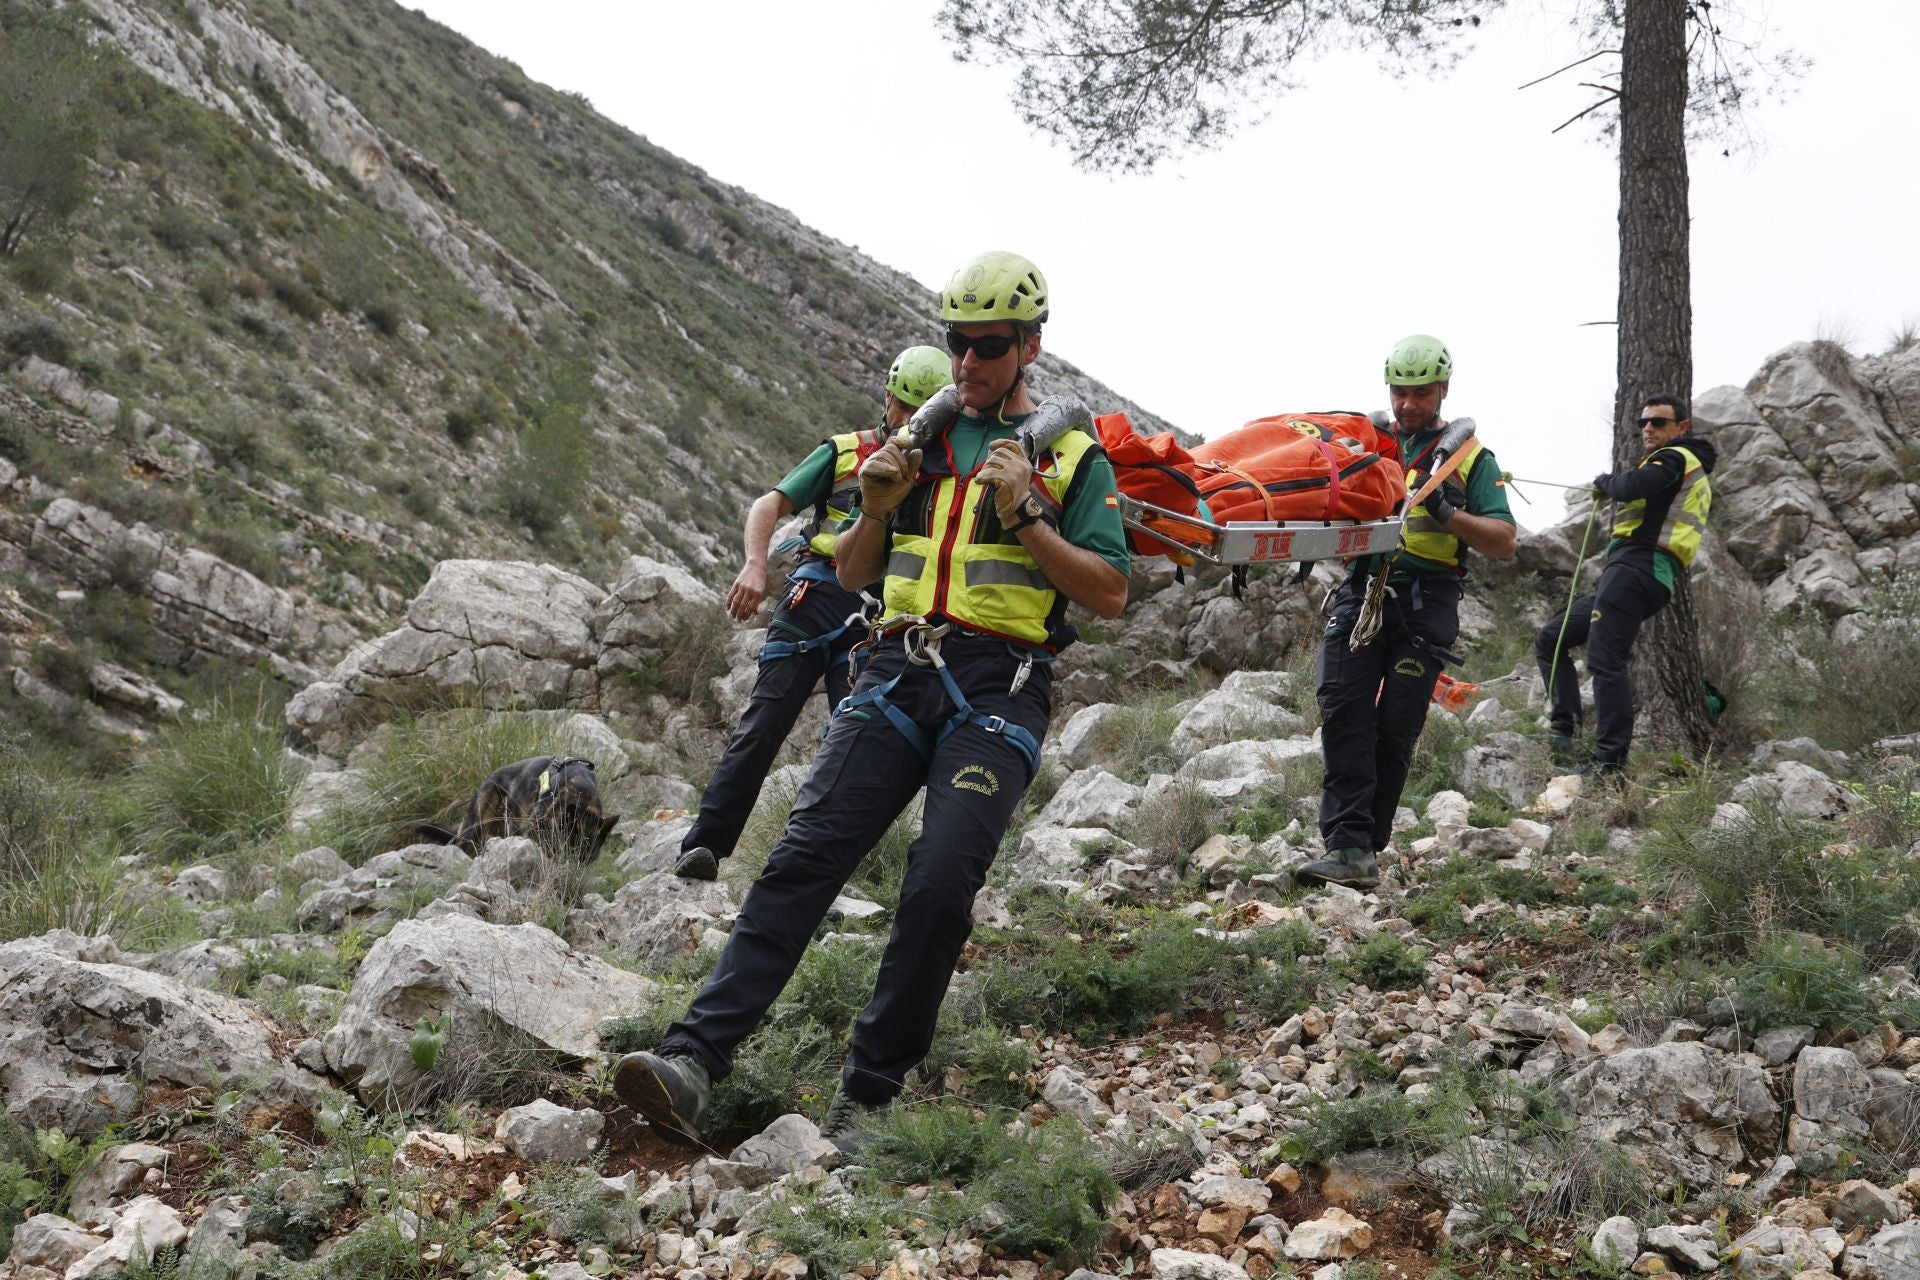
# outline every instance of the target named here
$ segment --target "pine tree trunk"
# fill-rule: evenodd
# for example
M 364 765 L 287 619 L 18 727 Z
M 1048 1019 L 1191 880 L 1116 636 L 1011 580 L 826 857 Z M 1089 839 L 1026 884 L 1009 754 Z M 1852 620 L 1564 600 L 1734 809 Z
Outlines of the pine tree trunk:
M 1688 91 L 1687 0 L 1626 0 L 1623 31 L 1620 127 L 1619 279 L 1617 373 L 1613 460 L 1616 468 L 1634 466 L 1643 454 L 1635 421 L 1647 395 L 1670 393 L 1690 402 L 1692 385 L 1688 181 L 1685 118 Z M 1696 615 L 1683 578 L 1670 605 L 1646 624 L 1635 646 L 1633 677 L 1638 715 L 1637 734 L 1646 745 L 1704 752 L 1712 739 L 1712 725 L 1705 707 Z

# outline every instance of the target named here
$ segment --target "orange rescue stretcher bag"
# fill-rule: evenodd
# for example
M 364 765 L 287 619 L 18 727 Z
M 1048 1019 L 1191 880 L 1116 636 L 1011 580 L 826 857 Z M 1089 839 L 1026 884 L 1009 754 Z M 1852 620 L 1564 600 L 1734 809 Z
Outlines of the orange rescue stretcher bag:
M 1192 450 L 1197 487 L 1215 522 L 1330 520 L 1373 521 L 1390 517 L 1406 494 L 1405 476 L 1392 441 L 1374 427 L 1366 415 L 1354 413 L 1281 414 L 1256 420 Z
M 1094 418 L 1101 445 L 1114 469 L 1118 488 L 1130 498 L 1181 515 L 1208 518 L 1194 474 L 1194 459 L 1170 432 L 1146 437 L 1136 432 L 1125 413 L 1110 413 Z M 1168 549 L 1163 542 L 1130 530 L 1127 536 L 1130 551 L 1136 555 L 1164 555 Z

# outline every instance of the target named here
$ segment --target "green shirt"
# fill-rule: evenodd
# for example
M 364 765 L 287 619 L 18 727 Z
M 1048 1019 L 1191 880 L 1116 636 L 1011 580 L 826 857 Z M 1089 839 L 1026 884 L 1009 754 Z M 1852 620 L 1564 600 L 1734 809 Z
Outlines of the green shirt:
M 798 511 L 812 507 L 829 496 L 833 488 L 836 452 L 831 442 L 823 442 L 788 473 L 774 488 L 788 500 L 793 510 Z
M 1061 517 L 1059 531 L 1070 544 L 1094 552 L 1124 575 L 1130 573 L 1130 557 L 1117 503 L 1117 486 L 1112 464 L 1097 448 L 1082 459 Z M 1009 418 L 1006 426 L 961 414 L 946 435 L 957 473 L 967 475 L 982 463 L 993 440 L 1012 437 L 1014 429 L 1027 415 Z

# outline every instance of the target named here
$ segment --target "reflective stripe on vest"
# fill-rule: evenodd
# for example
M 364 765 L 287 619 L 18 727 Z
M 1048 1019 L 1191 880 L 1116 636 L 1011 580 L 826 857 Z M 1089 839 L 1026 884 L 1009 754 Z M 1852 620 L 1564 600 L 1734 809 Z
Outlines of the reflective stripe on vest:
M 1690 565 L 1699 548 L 1711 506 L 1712 490 L 1710 478 L 1697 455 L 1682 446 L 1668 445 L 1654 451 L 1639 465 L 1646 466 L 1664 449 L 1681 455 L 1686 467 L 1677 492 L 1672 495 L 1660 527 L 1651 533 L 1641 532 L 1647 515 L 1648 499 L 1637 499 L 1624 506 L 1612 531 L 1613 537 L 1651 543 L 1674 556 L 1684 568 Z
M 834 471 L 828 496 L 815 506 L 815 513 L 804 532 L 810 551 L 824 557 L 832 559 L 839 530 L 857 508 L 860 492 L 856 474 L 860 465 L 886 441 L 887 429 L 883 428 L 836 435 L 824 441 L 835 450 Z
M 1458 569 L 1462 559 L 1462 544 L 1456 536 L 1448 533 L 1430 514 L 1423 502 L 1409 512 L 1403 527 L 1402 546 L 1409 555 Z M 1454 474 L 1465 489 L 1472 469 L 1484 449 L 1476 440 Z M 1406 473 L 1408 494 L 1416 492 L 1427 477 L 1416 467 L 1409 467 Z
M 1064 600 L 1014 534 L 1002 531 L 990 490 L 975 484 L 969 475 L 937 474 L 930 480 L 924 479 L 896 517 L 884 584 L 884 616 L 942 615 L 972 629 L 1034 646 L 1046 646 Z M 1057 525 L 1082 459 L 1099 447 L 1094 437 L 1076 429 L 1063 436 L 1036 467 L 1030 490 L 1044 509 L 1043 519 Z

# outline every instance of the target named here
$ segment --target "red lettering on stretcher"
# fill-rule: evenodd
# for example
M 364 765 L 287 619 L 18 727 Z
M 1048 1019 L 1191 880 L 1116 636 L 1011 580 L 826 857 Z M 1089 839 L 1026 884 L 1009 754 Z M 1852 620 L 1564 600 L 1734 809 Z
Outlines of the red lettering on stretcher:
M 1369 545 L 1369 531 L 1364 525 L 1341 529 L 1336 555 L 1347 555 L 1364 553 Z
M 1256 534 L 1254 560 L 1282 560 L 1290 558 L 1294 535 L 1293 531 L 1282 531 Z

